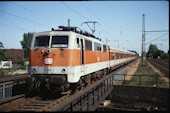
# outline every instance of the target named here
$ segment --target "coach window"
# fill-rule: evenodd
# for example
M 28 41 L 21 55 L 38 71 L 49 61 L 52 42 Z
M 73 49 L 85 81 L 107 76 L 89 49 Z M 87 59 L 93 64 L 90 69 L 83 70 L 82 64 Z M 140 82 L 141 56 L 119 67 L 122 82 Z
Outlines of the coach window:
M 119 59 L 119 53 L 116 53 L 116 59 Z
M 116 59 L 116 54 L 114 52 L 111 57 L 112 60 Z
M 85 40 L 85 50 L 92 50 L 92 42 L 88 40 Z
M 99 51 L 101 51 L 101 44 L 94 42 L 94 50 Z

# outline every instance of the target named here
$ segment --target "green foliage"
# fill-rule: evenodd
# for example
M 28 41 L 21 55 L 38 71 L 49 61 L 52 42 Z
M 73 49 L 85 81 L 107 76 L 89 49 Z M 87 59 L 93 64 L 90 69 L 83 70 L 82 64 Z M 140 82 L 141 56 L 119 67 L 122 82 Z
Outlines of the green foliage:
M 0 69 L 0 76 L 4 76 L 6 74 L 4 70 L 2 69 Z
M 158 49 L 156 45 L 152 44 L 149 46 L 149 49 L 146 55 L 147 56 L 152 58 L 156 56 L 154 56 L 155 53 Z
M 25 54 L 25 58 L 28 59 L 29 57 L 29 51 L 31 42 L 33 35 L 33 33 L 24 33 L 23 35 L 23 39 L 24 40 L 20 41 L 23 51 L 24 49 Z
M 3 44 L 4 43 L 0 42 L 0 49 L 4 48 Z
M 139 56 L 139 55 L 136 51 L 132 50 L 128 50 L 131 52 L 134 52 L 135 54 Z
M 162 59 L 169 59 L 169 55 L 165 53 L 164 52 L 161 56 Z
M 4 49 L 0 49 L 0 60 L 6 60 L 5 56 L 4 55 L 4 54 L 6 50 Z
M 156 58 L 161 57 L 164 52 L 160 50 L 157 50 L 155 53 L 154 51 L 153 58 L 158 59 Z
M 26 69 L 26 67 L 24 63 L 25 63 L 25 60 L 23 60 L 18 64 L 20 64 L 19 69 L 24 70 Z
M 156 45 L 152 44 L 149 46 L 149 49 L 146 55 L 146 56 L 151 58 L 155 58 L 158 59 L 156 58 L 164 59 L 168 59 L 169 56 L 167 52 L 166 54 L 164 51 L 158 49 Z M 168 50 L 168 52 L 169 52 L 169 51 Z
M 4 54 L 5 52 L 5 50 L 1 48 L 5 48 L 4 47 L 2 42 L 0 42 L 0 60 L 5 60 Z

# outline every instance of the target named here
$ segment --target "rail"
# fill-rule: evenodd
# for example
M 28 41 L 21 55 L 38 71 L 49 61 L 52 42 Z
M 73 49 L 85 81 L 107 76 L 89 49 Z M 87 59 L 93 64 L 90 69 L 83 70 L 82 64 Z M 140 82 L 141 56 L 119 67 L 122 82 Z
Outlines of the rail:
M 147 59 L 147 61 L 153 65 L 156 69 L 160 71 L 160 74 L 161 72 L 164 76 L 169 77 L 169 63 L 164 61 L 162 61 L 159 59 Z
M 10 81 L 14 81 L 23 80 L 28 78 L 28 74 L 16 74 L 18 75 L 13 75 L 5 77 L 0 78 L 0 83 L 9 82 Z
M 20 107 L 19 109 L 12 109 L 12 111 L 95 111 L 98 107 L 101 102 L 109 95 L 113 88 L 113 85 L 115 85 L 115 80 L 114 82 L 115 77 L 113 73 L 115 72 L 113 72 L 109 74 L 108 75 L 103 77 L 103 78 L 92 84 L 91 84 L 85 88 L 74 94 L 69 96 L 69 98 L 65 98 L 60 101 L 56 100 L 48 101 L 38 101 L 28 104 L 21 106 Z M 43 102 L 47 103 L 45 105 L 38 107 L 41 103 L 41 105 L 45 103 Z M 33 108 L 35 109 L 32 109 Z

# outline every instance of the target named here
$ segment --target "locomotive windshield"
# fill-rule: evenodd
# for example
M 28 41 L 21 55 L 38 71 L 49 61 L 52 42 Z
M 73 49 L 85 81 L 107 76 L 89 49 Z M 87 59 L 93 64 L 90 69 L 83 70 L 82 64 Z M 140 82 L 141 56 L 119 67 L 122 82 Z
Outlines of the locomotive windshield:
M 42 35 L 40 36 L 36 36 L 34 44 L 34 47 L 47 47 L 51 46 L 53 48 L 62 48 L 60 47 L 64 48 L 62 47 L 68 47 L 68 36 L 57 36 L 59 35 L 49 36 Z M 51 40 L 51 44 L 50 45 L 50 40 Z M 50 39 L 51 37 L 52 39 Z
M 48 47 L 49 45 L 50 36 L 37 36 L 35 40 L 34 47 L 38 46 L 39 47 Z
M 51 47 L 55 48 L 56 47 L 68 47 L 68 36 L 52 36 L 52 40 Z

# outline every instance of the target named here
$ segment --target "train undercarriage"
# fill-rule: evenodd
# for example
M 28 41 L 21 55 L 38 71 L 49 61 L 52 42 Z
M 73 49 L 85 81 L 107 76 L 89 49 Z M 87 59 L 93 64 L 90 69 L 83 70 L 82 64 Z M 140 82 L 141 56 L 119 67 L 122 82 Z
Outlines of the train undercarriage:
M 75 93 L 75 92 L 80 90 L 84 87 L 95 82 L 96 81 L 100 79 L 109 72 L 109 69 L 104 69 L 99 71 L 98 71 L 81 77 L 79 81 L 80 82 L 74 83 L 68 83 L 66 78 L 66 74 L 65 76 L 57 75 L 35 75 L 31 76 L 31 82 L 29 83 L 30 88 L 28 88 L 32 91 L 35 91 L 41 93 L 47 93 L 45 92 L 66 94 Z
M 35 75 L 31 77 L 30 89 L 36 91 L 40 93 L 44 93 L 48 92 L 56 94 L 56 93 L 59 94 L 59 93 L 63 95 L 64 94 L 69 94 L 74 93 L 82 89 L 82 88 L 95 82 L 98 80 L 102 79 L 101 78 L 117 68 L 118 68 L 123 65 L 127 64 L 127 61 L 126 63 L 120 64 L 110 68 L 106 68 L 102 70 L 97 71 L 87 75 L 81 77 L 79 81 L 80 82 L 74 83 L 68 83 L 67 81 L 66 74 L 65 76 L 57 75 L 36 75 L 35 77 Z

